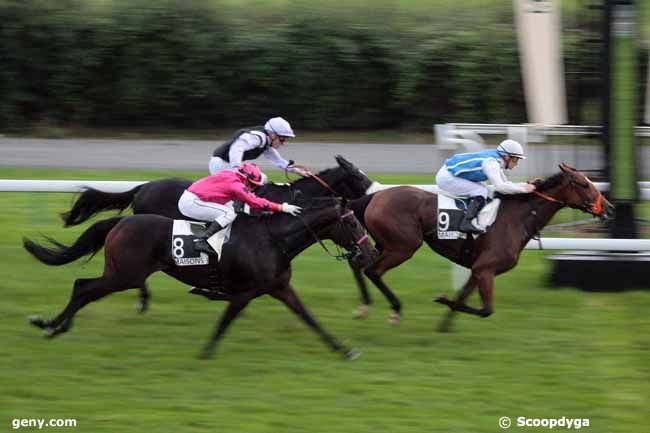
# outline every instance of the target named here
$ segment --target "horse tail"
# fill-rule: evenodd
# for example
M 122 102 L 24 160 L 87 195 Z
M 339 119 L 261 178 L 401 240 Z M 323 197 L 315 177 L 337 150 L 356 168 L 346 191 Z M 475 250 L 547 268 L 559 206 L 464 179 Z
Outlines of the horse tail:
M 90 227 L 76 240 L 74 244 L 68 247 L 49 237 L 45 238 L 52 246 L 43 246 L 27 238 L 23 238 L 23 246 L 30 254 L 43 263 L 50 265 L 57 266 L 66 264 L 76 260 L 85 255 L 92 254 L 88 259 L 88 261 L 104 246 L 105 240 L 108 234 L 121 219 L 125 218 L 121 216 L 100 221 L 94 224 Z
M 90 188 L 85 189 L 77 199 L 73 206 L 69 211 L 61 213 L 61 217 L 64 222 L 64 227 L 74 226 L 84 222 L 97 213 L 108 210 L 119 210 L 120 213 L 129 206 L 131 205 L 136 194 L 143 185 L 139 185 L 134 188 L 126 192 L 116 193 L 104 192 L 96 189 Z
M 355 200 L 349 202 L 348 207 L 353 210 L 356 217 L 361 223 L 365 228 L 367 228 L 365 220 L 365 212 L 367 208 L 375 194 L 375 193 L 367 195 Z

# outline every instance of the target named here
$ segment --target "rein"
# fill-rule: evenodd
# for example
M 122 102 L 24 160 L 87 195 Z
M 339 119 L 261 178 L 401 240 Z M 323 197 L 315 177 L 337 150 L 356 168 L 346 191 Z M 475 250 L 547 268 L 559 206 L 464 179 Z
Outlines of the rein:
M 326 189 L 332 193 L 335 198 L 338 194 L 330 186 L 329 184 L 328 184 L 322 179 L 318 176 L 310 172 L 308 172 L 310 177 L 314 179 L 319 183 Z
M 563 201 L 557 199 L 547 194 L 535 190 L 533 193 L 543 199 L 558 204 L 562 207 L 568 206 L 569 207 L 579 209 L 590 213 L 595 216 L 600 215 L 603 211 L 602 203 L 603 199 L 603 195 L 598 190 L 598 195 L 593 203 L 589 203 L 586 199 L 583 207 L 579 206 L 571 205 Z M 531 238 L 538 241 L 540 245 L 540 249 L 542 249 L 541 237 L 539 232 L 540 228 L 539 219 L 537 215 L 537 210 L 529 203 L 531 210 L 530 214 L 535 218 L 535 229 Z M 584 197 L 582 190 L 578 190 L 578 193 Z M 528 231 L 524 228 L 526 231 L 526 236 L 528 236 Z M 571 179 L 572 184 L 575 182 Z
M 297 164 L 293 164 L 292 166 L 298 168 L 299 168 L 306 172 L 309 175 L 306 177 L 310 177 L 314 179 L 322 186 L 327 190 L 331 192 L 335 198 L 339 194 L 335 191 L 333 189 L 330 185 L 317 175 L 312 173 L 305 166 Z M 289 171 L 285 169 L 285 175 L 289 180 L 288 172 Z
M 308 226 L 300 215 L 297 216 L 303 224 L 323 249 L 329 256 L 334 258 L 339 261 L 343 260 L 347 260 L 356 254 L 352 252 L 342 252 L 339 246 L 337 245 L 338 254 L 336 255 L 331 253 L 327 247 L 322 241 L 311 227 Z M 341 221 L 348 217 L 353 216 L 354 212 L 350 210 L 344 214 L 339 216 L 339 221 Z M 361 238 L 356 241 L 357 246 L 368 240 L 368 235 L 364 234 Z
M 541 249 L 543 249 L 542 244 L 540 231 L 541 227 L 539 220 L 537 209 L 534 208 L 529 201 L 529 205 L 531 209 L 530 213 L 535 219 L 533 234 L 531 236 L 525 226 L 524 225 L 525 235 L 524 239 L 530 235 L 530 238 L 538 241 Z M 535 190 L 532 193 L 543 199 L 558 204 L 562 207 L 567 206 L 566 203 L 553 197 L 549 195 Z
M 567 204 L 553 197 L 539 191 L 535 190 L 536 191 L 533 191 L 534 194 L 546 200 L 557 203 L 563 206 L 567 206 L 565 205 Z

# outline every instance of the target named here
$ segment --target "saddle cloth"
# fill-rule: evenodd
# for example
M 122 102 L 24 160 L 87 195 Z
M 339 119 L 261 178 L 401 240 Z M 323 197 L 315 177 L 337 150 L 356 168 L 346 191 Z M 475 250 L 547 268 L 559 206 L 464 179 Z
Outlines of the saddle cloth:
M 194 240 L 205 231 L 206 224 L 204 223 L 182 220 L 174 220 L 172 234 L 172 242 L 171 246 L 172 252 L 172 256 L 177 266 L 186 266 L 205 265 L 209 264 L 209 258 L 208 254 L 194 250 Z M 220 260 L 223 245 L 229 240 L 232 224 L 225 229 L 220 231 L 213 235 L 207 241 L 210 245 L 217 253 L 218 261 Z
M 459 231 L 460 224 L 465 214 L 468 205 L 469 199 L 454 198 L 438 193 L 437 235 L 439 239 L 466 239 L 467 233 Z M 473 220 L 474 226 L 484 231 L 493 223 L 496 217 L 500 203 L 500 199 L 491 199 Z M 478 234 L 474 234 L 474 238 L 478 237 Z

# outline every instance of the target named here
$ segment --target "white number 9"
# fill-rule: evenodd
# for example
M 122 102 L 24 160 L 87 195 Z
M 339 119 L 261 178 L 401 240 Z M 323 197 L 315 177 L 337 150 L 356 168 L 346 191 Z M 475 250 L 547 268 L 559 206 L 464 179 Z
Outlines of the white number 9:
M 449 214 L 446 212 L 439 212 L 438 217 L 438 221 L 439 229 L 442 231 L 446 231 L 448 230 L 450 221 L 449 220 Z

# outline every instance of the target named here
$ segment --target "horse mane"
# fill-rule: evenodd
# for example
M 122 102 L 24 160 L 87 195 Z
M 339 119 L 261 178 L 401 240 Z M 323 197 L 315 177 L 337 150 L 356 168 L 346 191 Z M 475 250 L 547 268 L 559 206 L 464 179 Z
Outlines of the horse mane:
M 540 192 L 544 192 L 552 189 L 556 187 L 561 184 L 564 180 L 566 176 L 564 172 L 559 172 L 554 174 L 550 177 L 544 180 L 536 182 L 536 190 Z M 526 201 L 530 198 L 530 194 L 525 193 L 513 194 L 503 194 L 497 193 L 496 196 L 501 199 L 509 199 Z
M 537 187 L 537 191 L 543 192 L 551 189 L 561 184 L 565 178 L 565 172 L 560 172 L 553 175 L 547 179 L 536 185 Z

